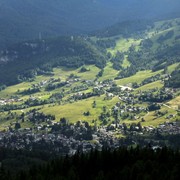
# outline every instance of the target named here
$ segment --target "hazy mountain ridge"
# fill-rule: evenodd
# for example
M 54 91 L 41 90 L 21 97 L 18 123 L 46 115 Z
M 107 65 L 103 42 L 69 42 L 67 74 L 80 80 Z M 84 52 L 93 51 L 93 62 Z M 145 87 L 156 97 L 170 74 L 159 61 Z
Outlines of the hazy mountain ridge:
M 46 0 L 47 1 L 39 0 L 28 0 L 24 1 L 20 0 L 0 0 L 0 40 L 1 47 L 7 44 L 10 44 L 16 41 L 28 39 L 33 39 L 38 37 L 40 31 L 44 37 L 62 35 L 69 34 L 84 33 L 104 27 L 108 26 L 117 22 L 126 20 L 130 19 L 143 18 L 153 18 L 163 14 L 178 12 L 178 8 L 180 7 L 180 3 L 178 0 L 174 0 L 173 3 L 167 0 L 150 1 L 144 0 L 139 1 L 135 0 L 134 1 L 130 0 L 126 1 L 122 0 L 117 1 L 117 0 L 110 1 L 108 0 L 75 0 L 77 1 L 71 0 L 54 1 Z

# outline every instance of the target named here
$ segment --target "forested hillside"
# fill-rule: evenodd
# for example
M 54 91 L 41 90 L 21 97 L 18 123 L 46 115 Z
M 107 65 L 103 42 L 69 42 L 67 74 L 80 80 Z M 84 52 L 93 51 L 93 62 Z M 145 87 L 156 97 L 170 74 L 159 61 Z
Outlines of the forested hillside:
M 105 66 L 106 61 L 103 53 L 96 47 L 87 40 L 87 38 L 80 37 L 66 36 L 68 37 L 63 37 L 51 39 L 31 41 L 16 44 L 8 48 L 1 52 L 0 61 L 0 83 L 8 85 L 13 84 L 20 82 L 24 80 L 33 79 L 37 75 L 47 74 L 51 74 L 51 72 L 53 67 L 62 66 L 70 68 L 77 68 L 83 65 L 94 64 L 101 68 Z
M 146 18 L 147 19 L 157 18 L 157 17 L 161 19 L 171 17 L 171 18 L 179 16 L 179 10 L 180 4 L 179 0 L 173 0 L 173 3 L 170 3 L 169 0 L 158 0 L 154 1 L 144 0 L 138 1 L 140 0 L 110 0 L 63 0 L 59 1 L 57 0 L 53 1 L 49 0 L 28 0 L 24 1 L 20 0 L 0 0 L 0 48 L 11 44 L 15 42 L 23 41 L 29 39 L 35 39 L 39 37 L 40 32 L 44 38 L 61 35 L 66 35 L 86 33 L 92 31 L 103 28 L 103 27 L 107 27 L 117 22 L 122 22 L 122 21 Z
M 31 161 L 33 166 L 29 169 L 24 169 L 20 171 L 16 171 L 13 176 L 13 170 L 6 166 L 1 167 L 0 172 L 0 176 L 1 180 L 12 179 L 19 180 L 24 179 L 28 180 L 41 179 L 62 179 L 66 180 L 70 179 L 77 180 L 75 179 L 84 180 L 104 179 L 108 180 L 112 179 L 117 180 L 120 178 L 124 180 L 153 179 L 160 179 L 158 180 L 170 179 L 174 180 L 179 178 L 180 174 L 179 170 L 180 160 L 180 154 L 178 151 L 174 152 L 173 150 L 165 148 L 161 149 L 156 149 L 155 151 L 149 147 L 142 149 L 138 147 L 133 149 L 120 148 L 114 151 L 107 149 L 102 150 L 102 152 L 92 151 L 88 154 L 84 154 L 79 152 L 71 157 L 65 156 L 67 157 L 57 158 L 53 160 L 44 162 L 47 158 L 47 154 L 41 154 L 41 155 L 34 151 L 34 156 L 36 153 L 36 157 L 40 157 L 34 166 L 35 160 L 32 153 L 22 153 L 25 161 Z M 4 153 L 7 159 L 4 160 L 11 162 L 12 160 L 6 153 L 7 149 Z M 13 158 L 14 156 L 13 152 L 10 151 L 9 152 Z M 16 151 L 17 156 L 20 157 L 20 152 Z M 37 163 L 40 164 L 38 167 Z

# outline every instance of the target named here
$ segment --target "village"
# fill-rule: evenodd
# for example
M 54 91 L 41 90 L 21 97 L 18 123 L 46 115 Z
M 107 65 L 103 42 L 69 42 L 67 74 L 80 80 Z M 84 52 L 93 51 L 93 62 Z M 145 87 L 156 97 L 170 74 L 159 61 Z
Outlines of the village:
M 60 123 L 56 123 L 53 125 L 47 128 L 43 127 L 35 132 L 34 130 L 30 129 L 25 129 L 13 130 L 5 132 L 0 132 L 0 147 L 3 147 L 15 149 L 38 150 L 42 150 L 43 149 L 48 152 L 51 152 L 63 155 L 68 154 L 72 155 L 78 151 L 81 152 L 88 152 L 93 149 L 101 150 L 108 147 L 114 149 L 115 149 L 121 146 L 130 146 L 134 145 L 147 146 L 150 144 L 153 147 L 160 147 L 164 145 L 169 145 L 163 141 L 163 135 L 180 135 L 180 122 L 168 122 L 161 124 L 156 128 L 152 126 L 146 127 L 142 127 L 136 126 L 128 128 L 122 124 L 118 124 L 118 127 L 113 126 L 109 127 L 102 126 L 100 127 L 92 127 L 86 122 L 81 122 L 79 121 L 75 124 L 67 124 L 66 120 L 62 120 Z M 151 137 L 155 136 L 159 137 L 162 136 L 159 140 L 155 139 L 148 140 L 151 135 Z M 144 135 L 143 141 L 140 137 Z M 52 129 L 48 132 L 48 128 Z M 121 135 L 121 138 L 116 135 Z
M 0 108 L 1 112 L 8 112 L 10 118 L 14 117 L 18 120 L 6 127 L 6 131 L 0 132 L 0 146 L 15 149 L 26 149 L 31 150 L 44 148 L 48 151 L 63 154 L 73 154 L 78 151 L 87 152 L 92 149 L 96 149 L 100 150 L 105 147 L 109 147 L 113 149 L 123 146 L 141 145 L 144 146 L 149 144 L 149 141 L 147 137 L 161 134 L 164 135 L 180 135 L 180 130 L 179 121 L 175 122 L 176 114 L 168 114 L 160 111 L 164 100 L 169 100 L 175 95 L 176 91 L 169 89 L 159 89 L 155 88 L 147 91 L 136 91 L 129 85 L 125 86 L 117 85 L 115 80 L 106 80 L 101 82 L 89 80 L 82 80 L 78 77 L 71 74 L 64 82 L 59 78 L 51 78 L 48 80 L 44 80 L 37 84 L 33 84 L 31 88 L 23 91 L 17 91 L 17 96 L 15 97 L 4 98 L 0 99 Z M 58 121 L 53 121 L 57 118 L 53 115 L 48 115 L 38 112 L 38 109 L 45 105 L 50 106 L 60 106 L 65 104 L 72 103 L 93 97 L 99 97 L 103 96 L 105 101 L 110 101 L 112 98 L 117 97 L 118 101 L 109 111 L 105 105 L 102 109 L 102 111 L 98 119 L 100 125 L 95 124 L 97 120 L 91 125 L 87 122 L 78 120 L 75 124 L 69 123 L 67 119 L 63 117 Z M 140 122 L 145 122 L 150 110 L 151 111 L 155 111 L 156 119 L 162 116 L 166 116 L 166 122 L 161 124 L 156 127 L 152 126 L 142 126 Z M 22 128 L 20 123 L 25 121 L 33 123 L 33 127 Z M 154 146 L 161 145 L 160 141 L 151 140 L 151 145 Z M 25 111 L 27 108 L 39 106 L 36 110 Z M 25 95 L 29 95 L 29 99 L 23 102 L 22 97 Z M 11 110 L 21 110 L 22 114 L 18 115 Z M 41 96 L 48 95 L 48 99 L 44 100 L 39 97 L 39 93 Z M 124 120 L 129 120 L 134 122 L 130 124 L 124 123 Z M 96 102 L 95 100 L 91 107 L 96 108 Z M 84 116 L 89 116 L 90 112 L 84 112 Z M 58 90 L 55 94 L 52 90 Z M 143 139 L 138 137 L 144 137 L 144 141 Z

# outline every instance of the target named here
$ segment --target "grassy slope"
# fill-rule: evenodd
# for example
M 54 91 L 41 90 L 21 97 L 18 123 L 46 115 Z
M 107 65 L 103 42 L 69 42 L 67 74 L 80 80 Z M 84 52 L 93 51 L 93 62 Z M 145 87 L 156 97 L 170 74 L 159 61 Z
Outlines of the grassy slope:
M 84 120 L 90 122 L 91 125 L 92 120 L 94 120 L 98 119 L 99 116 L 102 111 L 103 106 L 105 106 L 108 108 L 106 109 L 111 109 L 113 105 L 117 102 L 118 102 L 118 98 L 116 97 L 115 97 L 111 100 L 107 101 L 106 99 L 105 101 L 103 96 L 99 97 L 95 97 L 72 103 L 58 106 L 49 107 L 45 107 L 42 111 L 49 114 L 53 114 L 56 115 L 56 119 L 58 122 L 60 118 L 64 117 L 68 119 L 70 121 L 68 122 L 73 122 L 73 123 L 79 120 Z M 83 113 L 88 111 L 90 112 L 90 116 L 84 116 Z M 95 100 L 97 105 L 97 107 L 96 108 L 92 108 L 92 105 Z
M 161 117 L 157 117 L 155 116 L 155 112 L 151 112 L 148 114 L 147 115 L 144 119 L 147 121 L 145 122 L 143 122 L 142 125 L 145 126 L 150 126 L 148 125 L 156 126 L 167 121 L 174 121 L 177 119 L 175 118 L 168 120 L 170 119 L 166 119 L 167 116 L 171 114 L 176 114 L 176 110 L 172 109 L 174 108 L 169 108 L 165 106 L 162 106 L 161 111 L 163 112 L 167 110 L 168 112 L 167 114 Z
M 116 47 L 114 48 L 110 48 L 106 50 L 111 53 L 113 55 L 115 55 L 117 51 L 123 52 L 127 52 L 132 45 L 137 46 L 140 44 L 141 40 L 142 39 L 135 40 L 137 39 L 129 38 L 127 39 L 121 38 L 120 39 L 116 41 Z
M 179 96 L 174 99 L 168 102 L 169 103 L 166 103 L 174 109 L 178 109 L 179 107 L 177 106 L 180 106 L 180 96 Z
M 163 87 L 163 83 L 159 80 L 160 81 L 157 81 L 147 84 L 136 89 L 136 91 L 142 90 L 140 91 L 142 91 L 155 88 L 155 87 L 160 89 L 161 88 Z
M 110 62 L 108 63 L 107 64 L 107 65 L 104 69 L 104 71 L 103 76 L 98 79 L 101 81 L 108 79 L 113 79 L 118 75 L 118 71 L 113 69 L 112 67 L 112 63 Z
M 153 72 L 149 70 L 147 71 L 140 71 L 138 72 L 134 75 L 130 77 L 121 79 L 120 80 L 116 80 L 116 83 L 119 85 L 127 85 L 135 82 L 140 83 L 145 79 L 155 75 L 161 72 L 162 71 Z

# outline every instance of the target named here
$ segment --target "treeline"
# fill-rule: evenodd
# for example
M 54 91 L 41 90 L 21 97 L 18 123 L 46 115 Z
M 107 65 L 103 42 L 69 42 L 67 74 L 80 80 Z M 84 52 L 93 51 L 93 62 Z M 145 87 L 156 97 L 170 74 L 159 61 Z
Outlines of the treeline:
M 97 45 L 104 49 L 111 48 L 115 47 L 116 45 L 116 41 L 117 40 L 113 39 L 107 38 L 109 39 L 100 39 L 96 41 L 96 45 Z
M 40 88 L 36 87 L 34 88 L 29 88 L 24 90 L 20 92 L 18 91 L 19 94 L 26 95 L 30 95 L 35 93 L 40 92 Z
M 139 100 L 143 101 L 154 102 L 160 103 L 166 101 L 173 99 L 174 95 L 170 92 L 166 92 L 165 90 L 161 89 L 162 90 L 158 90 L 157 93 L 155 90 L 143 91 L 143 92 L 139 98 Z
M 115 56 L 116 57 L 112 57 L 111 60 L 112 64 L 113 62 L 113 69 L 117 70 L 121 70 L 122 69 L 122 65 L 124 58 L 124 54 L 118 51 Z
M 177 62 L 180 62 L 180 53 L 179 48 L 180 50 L 180 44 L 177 43 L 172 46 L 168 46 L 162 49 L 157 49 L 155 53 L 153 55 L 152 59 L 154 60 L 158 60 L 158 62 L 154 64 L 153 68 L 152 69 L 153 71 L 157 71 L 161 69 L 165 68 L 170 65 Z M 150 54 L 149 57 L 151 57 Z
M 154 150 L 150 148 L 140 148 L 138 147 L 134 149 L 132 148 L 120 148 L 116 150 L 105 149 L 100 152 L 96 150 L 86 154 L 81 153 L 77 153 L 71 157 L 67 156 L 65 157 L 55 159 L 41 166 L 33 166 L 30 170 L 18 171 L 14 176 L 10 173 L 3 169 L 3 163 L 0 172 L 0 180 L 9 179 L 9 180 L 14 179 L 18 180 L 21 179 L 32 180 L 41 179 L 53 179 L 51 180 L 60 179 L 87 180 L 101 179 L 106 180 L 112 179 L 133 180 L 145 179 L 172 180 L 179 179 L 180 175 L 179 167 L 180 165 L 180 151 L 174 151 L 165 147 L 166 148 L 158 149 Z
M 44 99 L 34 98 L 29 98 L 24 102 L 20 104 L 9 104 L 1 105 L 0 108 L 0 112 L 2 112 L 14 110 L 20 110 L 25 109 L 30 107 L 39 106 L 47 104 L 51 104 L 59 101 L 57 100 L 59 99 L 56 99 L 51 97 L 47 99 L 42 100 Z
M 173 37 L 174 33 L 174 30 L 172 30 L 168 32 L 164 35 L 161 35 L 157 40 L 158 43 L 162 43 L 167 40 Z
M 1 85 L 0 83 L 0 91 L 4 90 L 5 88 L 6 90 L 6 85 Z
M 44 113 L 36 111 L 36 109 L 33 109 L 31 110 L 27 113 L 28 117 L 29 120 L 34 123 L 47 122 L 48 121 L 55 120 L 55 116 L 50 114 L 46 115 Z
M 176 69 L 178 70 L 173 71 L 170 78 L 166 81 L 165 82 L 165 86 L 167 87 L 180 88 L 180 69 Z
M 67 85 L 67 82 L 62 82 L 58 83 L 49 83 L 45 88 L 46 91 L 51 91 L 64 86 Z

